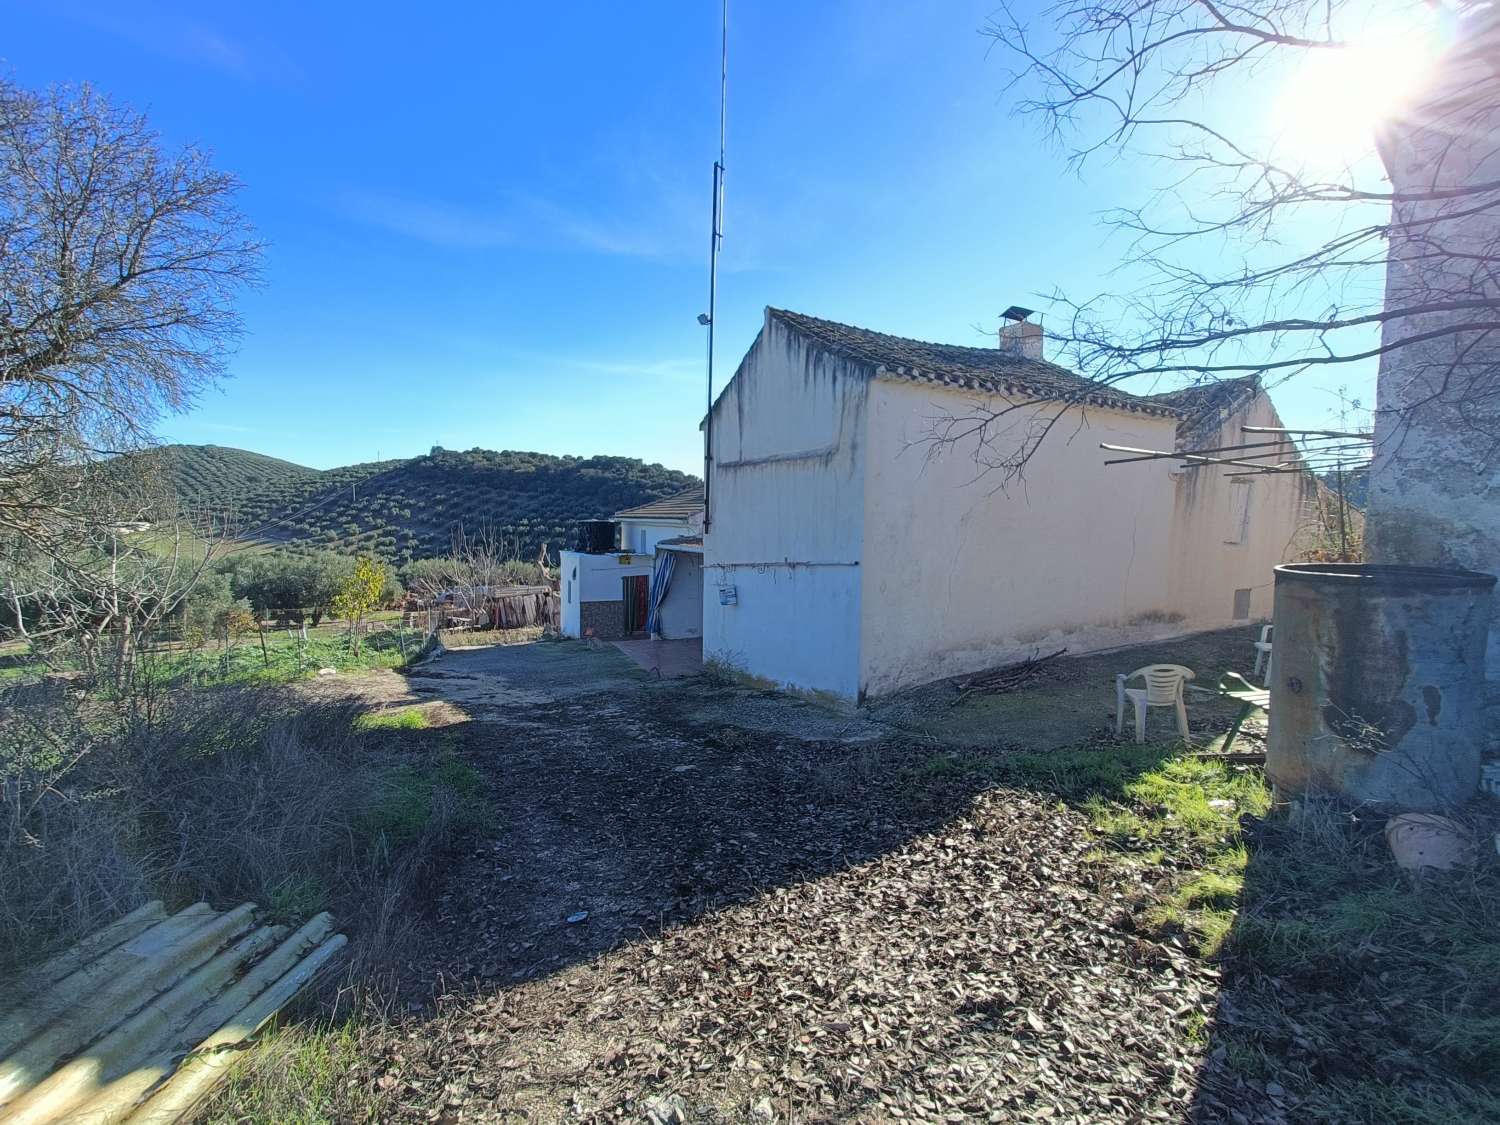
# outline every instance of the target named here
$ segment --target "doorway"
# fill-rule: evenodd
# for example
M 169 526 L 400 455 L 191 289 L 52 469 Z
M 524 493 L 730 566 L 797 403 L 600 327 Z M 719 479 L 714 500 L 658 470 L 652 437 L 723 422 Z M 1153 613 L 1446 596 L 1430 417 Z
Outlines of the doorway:
M 622 577 L 624 609 L 624 634 L 628 636 L 644 631 L 647 626 L 649 607 L 649 575 L 633 575 Z

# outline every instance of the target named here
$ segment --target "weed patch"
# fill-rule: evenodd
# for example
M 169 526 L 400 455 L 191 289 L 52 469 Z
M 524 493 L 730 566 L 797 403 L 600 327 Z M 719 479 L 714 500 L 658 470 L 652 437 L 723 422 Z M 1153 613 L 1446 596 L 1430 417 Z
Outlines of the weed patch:
M 364 716 L 347 704 L 312 704 L 279 688 L 244 688 L 176 694 L 145 709 L 120 712 L 54 684 L 10 688 L 0 717 L 0 951 L 0 970 L 33 961 L 154 896 L 177 908 L 192 901 L 259 903 L 273 920 L 295 922 L 328 908 L 346 929 L 357 930 L 362 916 L 403 888 L 391 884 L 404 851 L 420 843 L 425 852 L 478 815 L 482 801 L 480 780 L 445 740 L 419 751 L 405 740 L 429 737 L 420 708 Z
M 426 712 L 420 707 L 407 707 L 381 711 L 374 711 L 361 714 L 354 722 L 354 729 L 363 732 L 382 730 L 397 731 L 426 730 L 430 725 Z
M 262 1037 L 234 1073 L 201 1120 L 226 1125 L 254 1120 L 289 1125 L 332 1125 L 340 1122 L 385 1120 L 387 1108 L 385 1096 L 370 1085 L 363 1066 L 364 1056 L 359 1029 L 352 1023 L 283 1027 Z

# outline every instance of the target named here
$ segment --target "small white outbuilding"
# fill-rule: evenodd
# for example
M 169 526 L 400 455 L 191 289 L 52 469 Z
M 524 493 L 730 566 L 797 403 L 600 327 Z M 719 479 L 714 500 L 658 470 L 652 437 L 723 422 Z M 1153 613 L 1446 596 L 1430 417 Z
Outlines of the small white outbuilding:
M 560 631 L 564 636 L 578 638 L 620 639 L 645 631 L 649 604 L 649 584 L 655 561 L 655 555 L 622 551 L 592 552 L 566 550 L 559 553 Z
M 701 541 L 704 495 L 701 483 L 663 498 L 616 512 L 612 518 L 616 528 L 605 549 L 560 551 L 560 628 L 564 636 L 615 639 L 652 633 L 665 637 L 698 637 L 701 631 L 701 588 Z M 655 626 L 654 615 L 671 589 L 671 598 L 663 616 L 667 632 Z M 684 607 L 691 599 L 691 613 Z
M 1042 330 L 1030 322 L 1008 328 L 994 349 L 930 344 L 769 308 L 761 332 L 712 409 L 712 458 L 704 558 L 704 658 L 775 684 L 858 699 L 1064 647 L 1079 652 L 1268 617 L 1274 566 L 1292 555 L 1306 516 L 1306 480 L 1299 474 L 1239 477 L 1226 465 L 1181 468 L 1171 459 L 1108 467 L 1100 442 L 1156 451 L 1244 441 L 1240 425 L 1280 425 L 1269 398 L 1253 379 L 1173 394 L 1137 397 L 1084 378 L 1042 358 Z M 1016 449 L 1035 446 L 1020 478 L 999 467 Z

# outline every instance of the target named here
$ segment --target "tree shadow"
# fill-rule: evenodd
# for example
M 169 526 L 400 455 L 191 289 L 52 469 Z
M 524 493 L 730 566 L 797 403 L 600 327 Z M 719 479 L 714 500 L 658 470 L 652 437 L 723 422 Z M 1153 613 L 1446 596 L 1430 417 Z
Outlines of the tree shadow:
M 1206 1025 L 1208 1045 L 1193 1111 L 1199 1120 L 1481 1122 L 1500 1120 L 1500 992 L 1493 983 L 1500 966 L 1500 868 L 1491 845 L 1478 852 L 1476 865 L 1460 872 L 1414 876 L 1396 868 L 1383 835 L 1384 817 L 1330 802 L 1309 802 L 1241 820 L 1248 857 L 1232 923 L 1219 955 L 1224 987 Z M 1482 798 L 1462 814 L 1483 847 L 1500 827 L 1500 807 Z
M 1200 759 L 1172 745 L 1117 742 L 1102 705 L 1088 742 L 1064 750 L 1018 753 L 999 747 L 948 746 L 899 731 L 868 742 L 868 719 L 839 723 L 824 708 L 704 681 L 663 684 L 627 677 L 537 691 L 574 667 L 560 648 L 534 674 L 503 684 L 504 723 L 468 720 L 437 730 L 398 732 L 413 754 L 458 752 L 483 778 L 484 820 L 433 881 L 407 996 L 424 1005 L 443 992 L 450 1006 L 424 1010 L 437 1028 L 458 1006 L 483 1011 L 517 993 L 544 1007 L 555 977 L 562 992 L 599 983 L 573 972 L 627 946 L 643 950 L 609 963 L 617 973 L 661 955 L 696 965 L 702 942 L 723 939 L 719 917 L 763 917 L 756 901 L 837 902 L 849 910 L 849 887 L 954 832 L 968 841 L 985 802 L 1023 803 L 1076 858 L 1091 825 L 1102 856 L 1065 877 L 1088 900 L 1118 953 L 1105 958 L 1142 1011 L 1104 1006 L 1097 1019 L 1116 1021 L 1163 1058 L 1141 1071 L 1141 1101 L 1201 1120 L 1487 1120 L 1496 1117 L 1483 1068 L 1497 1059 L 1495 990 L 1483 991 L 1500 967 L 1500 889 L 1484 871 L 1471 888 L 1426 887 L 1417 898 L 1390 866 L 1376 821 L 1290 822 L 1249 801 L 1226 816 L 1207 802 L 1152 808 L 1167 782 L 1190 791 L 1206 770 L 1234 774 L 1247 794 L 1256 766 Z M 918 1089 L 943 1052 L 1039 1058 L 1072 1074 L 1077 1055 L 1028 999 L 979 993 L 948 1005 L 919 1058 L 892 1057 L 886 1085 L 839 1092 L 839 1114 L 882 1113 L 890 1082 Z M 1226 824 L 1218 852 L 1243 854 L 1229 883 L 1201 846 L 1174 840 L 1173 817 L 1201 816 Z M 1084 932 L 1012 954 L 1047 963 L 1059 979 L 1076 983 L 1098 966 L 1074 948 Z M 1209 735 L 1229 718 L 1198 711 L 1195 736 Z M 1156 820 L 1159 829 L 1130 838 L 1131 816 Z M 1182 1013 L 1157 1007 L 1156 994 L 1185 996 Z M 445 673 L 475 678 L 481 657 Z M 1217 936 L 1196 922 L 1223 919 Z M 985 976 L 972 977 L 957 968 L 959 989 Z
M 502 988 L 560 971 L 630 942 L 688 923 L 776 888 L 819 879 L 888 854 L 961 813 L 991 783 L 979 775 L 925 785 L 932 751 L 897 744 L 812 741 L 710 720 L 704 715 L 726 692 L 704 684 L 651 685 L 523 707 L 504 727 L 471 721 L 430 731 L 400 732 L 411 753 L 458 737 L 464 756 L 486 781 L 484 823 L 449 867 L 440 894 L 430 905 L 437 955 L 426 964 L 422 986 L 441 980 L 445 988 Z M 756 722 L 764 718 L 765 700 L 732 691 Z

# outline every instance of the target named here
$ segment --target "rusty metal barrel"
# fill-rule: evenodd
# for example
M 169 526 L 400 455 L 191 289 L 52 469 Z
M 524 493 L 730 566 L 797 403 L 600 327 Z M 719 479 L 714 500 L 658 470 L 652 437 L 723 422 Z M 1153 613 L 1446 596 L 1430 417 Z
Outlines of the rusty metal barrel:
M 1485 656 L 1495 576 L 1462 570 L 1371 564 L 1293 564 L 1276 567 L 1267 774 L 1279 799 L 1324 795 L 1392 810 L 1437 810 L 1459 804 L 1476 794 L 1485 739 Z

